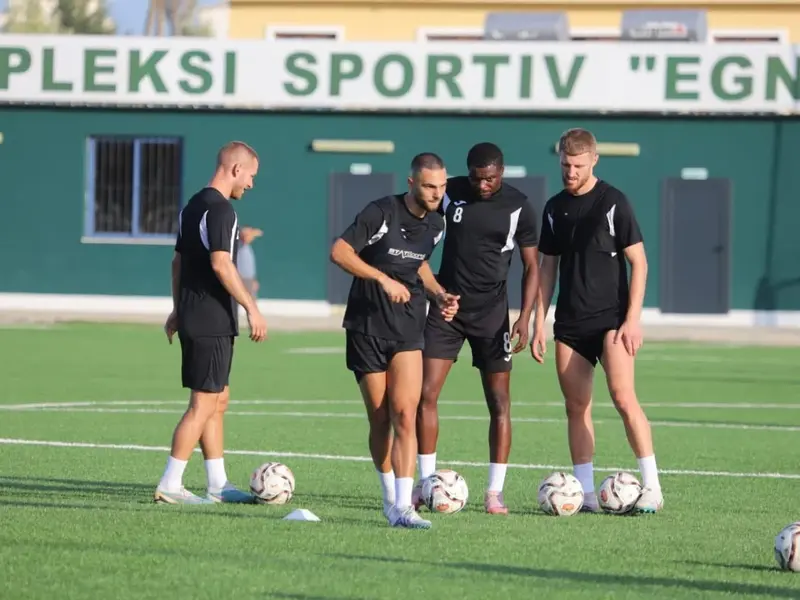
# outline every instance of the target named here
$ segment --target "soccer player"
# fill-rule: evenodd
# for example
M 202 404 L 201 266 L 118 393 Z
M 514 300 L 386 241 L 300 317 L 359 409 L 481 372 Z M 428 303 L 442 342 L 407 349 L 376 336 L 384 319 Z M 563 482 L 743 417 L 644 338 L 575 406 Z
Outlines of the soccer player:
M 346 365 L 353 372 L 363 397 L 370 426 L 369 447 L 383 490 L 384 513 L 391 526 L 415 529 L 429 529 L 432 523 L 421 518 L 412 504 L 416 447 L 415 417 L 422 386 L 422 363 L 423 331 L 426 315 L 426 293 L 435 300 L 444 318 L 452 318 L 458 308 L 458 297 L 447 293 L 436 280 L 427 261 L 444 233 L 444 221 L 437 211 L 444 195 L 447 180 L 445 166 L 439 157 L 431 153 L 422 153 L 412 160 L 407 193 L 384 197 L 367 205 L 332 246 L 331 260 L 354 277 L 349 294 L 343 325 L 346 330 Z
M 442 209 L 447 226 L 438 278 L 450 292 L 460 296 L 458 315 L 449 323 L 436 311 L 429 312 L 425 332 L 423 392 L 417 418 L 418 462 L 421 481 L 436 471 L 436 446 L 439 432 L 437 402 L 447 376 L 465 341 L 471 345 L 474 366 L 479 370 L 490 417 L 489 436 L 490 460 L 488 486 L 484 499 L 486 511 L 491 514 L 507 514 L 503 491 L 511 442 L 510 399 L 510 375 L 513 354 L 525 348 L 538 285 L 538 229 L 536 215 L 524 194 L 503 181 L 504 159 L 501 150 L 493 143 L 479 143 L 470 150 L 467 157 L 469 175 L 449 178 Z M 507 290 L 508 272 L 515 244 L 519 246 L 524 268 L 522 306 L 518 319 L 510 329 Z M 419 506 L 420 484 L 415 487 L 415 503 Z
M 534 358 L 541 363 L 546 349 L 544 324 L 558 271 L 559 287 L 554 329 L 557 374 L 566 405 L 569 444 L 575 475 L 585 491 L 584 510 L 591 512 L 599 511 L 593 476 L 594 433 L 591 412 L 594 367 L 599 361 L 604 369 L 611 398 L 623 421 L 628 440 L 638 460 L 644 491 L 636 506 L 637 511 L 653 513 L 661 509 L 663 502 L 649 423 L 637 399 L 634 383 L 634 359 L 642 344 L 640 321 L 647 275 L 647 264 L 642 235 L 628 199 L 621 191 L 594 175 L 593 170 L 598 160 L 596 141 L 592 133 L 583 129 L 570 129 L 563 134 L 558 145 L 564 189 L 546 202 L 538 250 L 542 254 L 540 295 L 535 314 L 535 331 L 531 349 Z M 630 284 L 628 280 L 626 260 L 631 266 Z
M 182 352 L 182 386 L 191 390 L 188 408 L 174 431 L 170 456 L 154 496 L 156 502 L 174 504 L 205 504 L 215 502 L 245 503 L 254 500 L 251 495 L 238 490 L 228 481 L 223 460 L 223 417 L 229 401 L 229 378 L 232 362 L 234 339 L 238 334 L 237 302 L 246 310 L 252 341 L 259 342 L 266 338 L 266 323 L 254 299 L 244 285 L 236 268 L 238 229 L 238 217 L 230 201 L 241 199 L 245 191 L 252 188 L 258 168 L 258 158 L 254 150 L 242 142 L 230 142 L 219 150 L 215 173 L 208 186 L 196 193 L 181 211 L 172 267 L 173 310 L 164 326 L 170 345 L 177 332 Z M 199 440 L 204 457 L 207 476 L 207 496 L 201 497 L 187 491 L 182 482 L 184 470 Z

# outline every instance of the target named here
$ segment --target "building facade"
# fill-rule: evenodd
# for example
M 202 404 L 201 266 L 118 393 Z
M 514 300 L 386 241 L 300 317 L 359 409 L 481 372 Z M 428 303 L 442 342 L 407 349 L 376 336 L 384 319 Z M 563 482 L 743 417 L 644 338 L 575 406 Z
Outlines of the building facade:
M 482 39 L 487 13 L 519 12 L 566 13 L 571 39 L 575 41 L 597 40 L 610 41 L 620 40 L 623 12 L 632 9 L 680 9 L 703 10 L 707 13 L 708 42 L 761 42 L 800 43 L 800 3 L 795 0 L 705 0 L 678 0 L 668 3 L 645 0 L 572 0 L 562 3 L 533 0 L 485 3 L 468 0 L 374 0 L 367 2 L 356 0 L 231 0 L 229 36 L 236 39 L 290 39 L 368 41 L 420 41 L 473 40 Z
M 563 131 L 576 126 L 592 129 L 600 143 L 597 173 L 627 193 L 640 221 L 651 265 L 645 306 L 665 313 L 728 316 L 733 311 L 793 311 L 792 322 L 800 325 L 800 276 L 797 240 L 800 138 L 800 45 L 739 46 L 668 44 L 540 44 L 535 53 L 520 43 L 497 43 L 490 55 L 472 43 L 434 45 L 414 43 L 234 41 L 230 40 L 66 37 L 6 36 L 0 92 L 3 114 L 0 148 L 5 218 L 0 221 L 0 236 L 14 256 L 3 266 L 0 293 L 169 297 L 168 267 L 182 205 L 211 178 L 217 149 L 231 139 L 244 139 L 256 148 L 262 160 L 256 186 L 236 206 L 242 224 L 261 228 L 265 234 L 254 245 L 263 297 L 273 300 L 306 300 L 329 306 L 343 303 L 350 279 L 328 261 L 330 244 L 370 200 L 405 189 L 409 161 L 417 152 L 433 151 L 445 158 L 450 174 L 465 174 L 466 151 L 477 142 L 494 141 L 505 150 L 508 181 L 525 192 L 539 216 L 547 198 L 561 188 L 556 142 Z M 513 258 L 512 303 L 519 305 L 519 254 Z

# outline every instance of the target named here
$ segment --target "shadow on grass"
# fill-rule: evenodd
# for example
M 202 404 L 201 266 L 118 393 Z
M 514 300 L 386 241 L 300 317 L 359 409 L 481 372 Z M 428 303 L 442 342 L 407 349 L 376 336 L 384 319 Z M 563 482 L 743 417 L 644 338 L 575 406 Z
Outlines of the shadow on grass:
M 776 564 L 775 566 L 770 566 L 740 563 L 720 563 L 697 561 L 675 561 L 679 564 L 682 564 L 694 566 L 709 567 L 715 567 L 736 570 L 741 570 L 757 572 L 779 572 L 781 571 Z
M 705 592 L 725 593 L 746 596 L 765 596 L 777 598 L 796 598 L 798 592 L 775 586 L 718 581 L 682 579 L 678 578 L 637 575 L 594 573 L 565 570 L 465 562 L 438 562 L 434 563 L 398 558 L 336 554 L 326 554 L 332 558 L 362 561 L 374 561 L 413 565 L 434 565 L 438 568 L 469 571 L 506 576 L 523 577 L 535 579 L 564 580 L 578 583 L 611 586 L 615 585 L 632 586 L 646 586 Z

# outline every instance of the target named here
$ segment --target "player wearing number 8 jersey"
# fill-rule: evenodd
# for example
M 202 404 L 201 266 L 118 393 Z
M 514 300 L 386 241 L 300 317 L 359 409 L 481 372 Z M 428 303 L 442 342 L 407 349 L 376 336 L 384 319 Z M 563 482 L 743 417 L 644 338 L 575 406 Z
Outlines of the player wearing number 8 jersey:
M 438 279 L 449 292 L 460 296 L 458 313 L 452 321 L 446 322 L 437 311 L 429 311 L 425 332 L 423 392 L 417 418 L 418 464 L 421 480 L 435 472 L 438 429 L 437 401 L 447 376 L 465 341 L 471 345 L 474 366 L 479 370 L 490 417 L 489 437 L 490 459 L 488 488 L 485 497 L 485 509 L 492 514 L 507 514 L 502 495 L 511 442 L 510 403 L 510 375 L 513 354 L 525 348 L 538 284 L 538 229 L 536 216 L 526 196 L 503 180 L 504 161 L 502 151 L 492 143 L 479 143 L 468 152 L 467 163 L 469 175 L 449 178 L 441 210 L 445 217 L 446 230 Z M 515 246 L 519 246 L 524 266 L 522 309 L 519 318 L 510 328 L 507 292 L 507 276 Z M 420 484 L 415 491 L 419 505 Z

